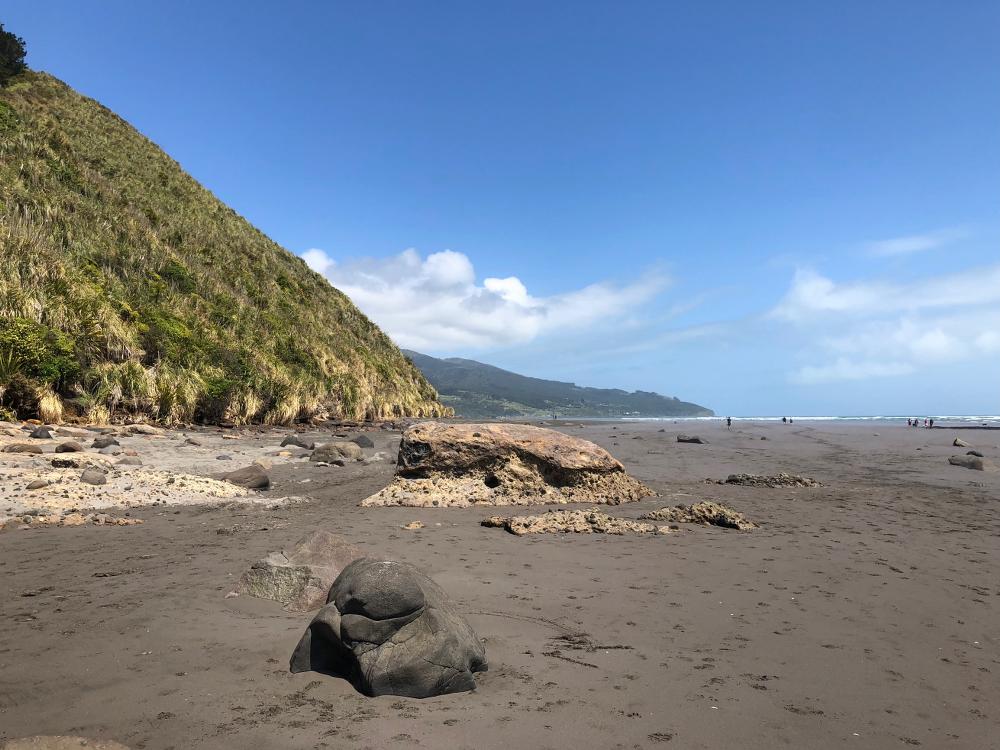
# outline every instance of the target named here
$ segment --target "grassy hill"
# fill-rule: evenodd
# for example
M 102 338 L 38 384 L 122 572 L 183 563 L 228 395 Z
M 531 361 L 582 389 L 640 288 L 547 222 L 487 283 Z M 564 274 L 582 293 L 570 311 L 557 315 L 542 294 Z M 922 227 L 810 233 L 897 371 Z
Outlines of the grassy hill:
M 574 384 L 528 377 L 471 360 L 455 358 L 439 359 L 408 350 L 403 350 L 440 393 L 441 400 L 453 408 L 458 416 L 472 418 L 518 417 L 548 417 L 554 413 L 562 417 L 651 417 L 712 416 L 715 412 L 699 405 L 650 392 L 581 387 Z
M 97 421 L 137 414 L 164 422 L 215 421 L 282 423 L 316 414 L 361 419 L 445 414 L 433 388 L 390 340 L 339 291 L 217 199 L 156 146 L 117 115 L 47 74 L 25 71 L 0 88 L 0 411 L 53 420 L 65 415 Z

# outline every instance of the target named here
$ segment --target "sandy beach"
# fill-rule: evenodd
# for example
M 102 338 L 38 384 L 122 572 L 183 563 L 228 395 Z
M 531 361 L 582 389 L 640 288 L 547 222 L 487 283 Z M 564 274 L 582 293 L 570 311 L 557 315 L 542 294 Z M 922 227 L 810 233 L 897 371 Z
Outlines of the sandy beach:
M 0 536 L 0 739 L 63 733 L 116 741 L 133 748 L 566 748 L 1000 748 L 1000 473 L 948 465 L 959 436 L 991 461 L 1000 460 L 1000 432 L 913 429 L 881 423 L 738 423 L 604 422 L 553 426 L 606 448 L 660 496 L 603 510 L 630 520 L 657 508 L 704 499 L 726 503 L 761 525 L 751 533 L 689 524 L 667 535 L 546 534 L 519 536 L 479 525 L 488 508 L 358 507 L 360 501 L 390 483 L 400 432 L 367 431 L 383 460 L 319 466 L 278 445 L 287 431 L 191 431 L 121 437 L 150 470 L 213 478 L 255 460 L 267 460 L 273 486 L 245 501 L 240 493 L 205 504 L 137 501 L 115 512 L 144 522 L 138 525 L 23 528 L 11 522 Z M 287 662 L 310 617 L 268 601 L 228 595 L 250 564 L 318 527 L 343 535 L 373 555 L 405 561 L 422 568 L 453 597 L 485 643 L 490 671 L 477 675 L 477 691 L 421 700 L 359 695 L 347 682 L 311 673 L 290 675 Z M 24 509 L 22 478 L 40 456 L 5 458 L 0 509 L 9 518 Z M 819 487 L 750 487 L 711 483 L 738 472 L 806 475 Z M 694 431 L 708 444 L 679 444 L 676 435 Z M 335 439 L 325 428 L 304 433 L 320 443 Z

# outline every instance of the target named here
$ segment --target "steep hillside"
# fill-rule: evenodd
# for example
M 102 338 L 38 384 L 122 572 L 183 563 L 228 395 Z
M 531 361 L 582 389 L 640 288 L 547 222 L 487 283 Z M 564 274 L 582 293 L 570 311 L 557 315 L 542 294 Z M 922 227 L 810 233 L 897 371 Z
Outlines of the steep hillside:
M 625 416 L 648 417 L 711 416 L 715 413 L 702 406 L 649 392 L 581 387 L 574 384 L 528 377 L 471 360 L 454 358 L 440 359 L 407 350 L 403 351 L 424 374 L 441 395 L 441 401 L 454 408 L 458 417 L 485 418 L 509 416 L 549 416 L 554 413 L 564 416 L 583 417 L 618 417 Z
M 47 74 L 25 71 L 0 88 L 0 410 L 57 418 L 61 410 L 96 421 L 131 413 L 171 423 L 188 420 L 280 423 L 315 415 L 379 418 L 401 415 L 434 416 L 444 413 L 433 389 L 390 340 L 339 291 L 217 199 L 156 146 L 114 113 Z

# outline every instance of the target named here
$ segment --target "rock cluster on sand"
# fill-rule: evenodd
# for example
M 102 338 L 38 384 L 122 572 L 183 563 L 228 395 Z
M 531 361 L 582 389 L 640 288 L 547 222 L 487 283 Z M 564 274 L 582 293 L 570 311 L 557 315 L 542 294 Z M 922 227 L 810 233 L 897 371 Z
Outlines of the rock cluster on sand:
M 680 505 L 673 507 L 667 507 L 644 514 L 639 518 L 648 520 L 661 521 L 672 523 L 694 523 L 714 525 L 744 531 L 748 531 L 758 528 L 758 524 L 751 521 L 742 514 L 727 506 L 710 501 L 701 501 L 688 506 Z
M 659 525 L 609 516 L 595 508 L 585 510 L 553 510 L 542 514 L 529 516 L 492 516 L 483 520 L 480 524 L 487 527 L 502 528 L 518 536 L 534 533 L 601 533 L 614 535 L 633 534 L 663 534 L 672 532 L 669 526 Z
M 333 583 L 348 564 L 363 556 L 361 550 L 350 543 L 344 538 L 323 530 L 317 530 L 301 539 L 288 550 L 272 553 L 257 562 L 241 577 L 236 590 L 239 593 L 280 602 L 288 611 L 306 611 L 320 608 L 325 604 L 327 595 Z
M 821 486 L 819 482 L 811 478 L 782 472 L 776 475 L 759 475 L 742 473 L 729 475 L 725 482 L 717 482 L 721 484 L 725 484 L 774 488 L 779 487 L 816 487 Z
M 74 511 L 61 513 L 47 514 L 32 513 L 14 517 L 4 522 L 0 520 L 0 530 L 6 526 L 18 524 L 22 528 L 36 528 L 52 526 L 79 526 L 86 525 L 109 526 L 128 526 L 139 525 L 144 522 L 140 519 L 118 516 L 102 513 L 82 513 Z
M 709 442 L 698 436 L 692 436 L 681 434 L 677 436 L 677 443 L 703 444 L 707 444 Z
M 420 698 L 475 689 L 474 673 L 487 670 L 485 650 L 477 635 L 442 589 L 415 567 L 401 563 L 361 558 L 347 566 L 331 587 L 326 605 L 311 622 L 291 657 L 289 669 L 293 672 L 315 671 L 346 679 L 360 692 L 372 696 L 392 694 Z
M 552 430 L 519 424 L 460 424 L 420 423 L 404 431 L 399 451 L 396 476 L 389 486 L 361 503 L 365 506 L 467 507 L 473 505 L 520 505 L 580 502 L 615 504 L 638 500 L 654 493 L 647 487 L 627 474 L 622 464 L 596 444 Z

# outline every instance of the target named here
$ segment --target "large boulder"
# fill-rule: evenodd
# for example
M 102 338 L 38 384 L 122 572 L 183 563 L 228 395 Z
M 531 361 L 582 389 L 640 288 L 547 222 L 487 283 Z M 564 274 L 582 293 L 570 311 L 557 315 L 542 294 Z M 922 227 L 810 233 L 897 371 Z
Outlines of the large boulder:
M 6 446 L 3 450 L 10 453 L 19 453 L 42 454 L 43 450 L 42 447 L 36 444 L 24 443 L 13 443 Z
M 37 427 L 32 430 L 29 436 L 34 439 L 51 439 L 52 437 L 51 431 L 49 427 L 43 425 Z
M 957 455 L 949 458 L 948 461 L 952 465 L 974 470 L 983 471 L 986 467 L 985 461 L 982 457 L 971 455 Z
M 487 670 L 485 650 L 476 634 L 442 589 L 416 568 L 403 563 L 362 558 L 349 564 L 332 585 L 326 604 L 311 622 L 291 657 L 290 669 L 293 673 L 314 671 L 346 679 L 359 691 L 370 696 L 391 694 L 420 698 L 475 689 L 474 673 Z
M 223 479 L 228 482 L 249 489 L 266 489 L 270 487 L 270 479 L 267 473 L 263 467 L 256 463 L 226 474 Z
M 374 443 L 368 435 L 360 434 L 350 439 L 352 440 L 350 441 L 362 448 L 374 448 Z
M 337 459 L 354 460 L 362 460 L 364 456 L 363 451 L 360 446 L 352 442 L 346 441 L 335 442 L 317 446 L 310 458 L 310 461 L 332 463 Z
M 638 500 L 654 492 L 627 474 L 622 464 L 596 444 L 549 429 L 517 424 L 463 424 L 421 423 L 408 428 L 403 434 L 397 461 L 397 475 L 389 486 L 361 503 L 366 506 L 419 506 L 522 505 L 579 502 L 614 504 Z
M 342 537 L 319 529 L 301 539 L 288 550 L 272 553 L 255 563 L 241 578 L 236 589 L 239 593 L 280 602 L 288 611 L 305 611 L 318 609 L 324 605 L 331 586 L 346 566 L 363 555 L 362 551 Z

